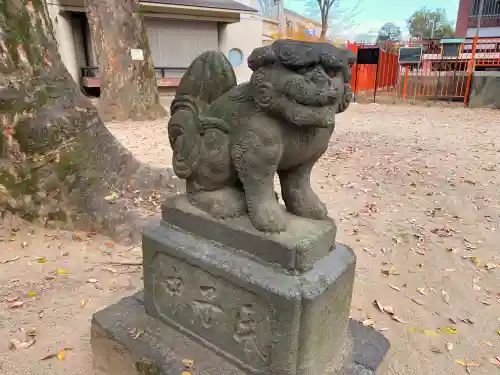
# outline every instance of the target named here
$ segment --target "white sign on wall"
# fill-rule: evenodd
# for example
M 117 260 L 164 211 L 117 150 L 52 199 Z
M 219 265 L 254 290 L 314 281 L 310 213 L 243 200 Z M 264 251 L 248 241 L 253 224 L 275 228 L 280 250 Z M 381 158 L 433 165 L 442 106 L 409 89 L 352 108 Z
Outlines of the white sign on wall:
M 142 49 L 131 49 L 131 56 L 132 60 L 137 61 L 143 61 L 144 59 L 144 53 Z

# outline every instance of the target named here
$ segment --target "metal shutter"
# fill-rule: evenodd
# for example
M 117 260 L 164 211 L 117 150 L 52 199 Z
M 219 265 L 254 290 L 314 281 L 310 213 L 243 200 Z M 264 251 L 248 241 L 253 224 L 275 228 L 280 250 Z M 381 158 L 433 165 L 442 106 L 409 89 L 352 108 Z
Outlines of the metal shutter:
M 187 68 L 194 59 L 201 53 L 208 50 L 218 50 L 218 31 L 217 22 L 186 21 L 155 18 L 146 18 L 144 22 L 148 35 L 153 61 L 155 67 L 174 67 Z

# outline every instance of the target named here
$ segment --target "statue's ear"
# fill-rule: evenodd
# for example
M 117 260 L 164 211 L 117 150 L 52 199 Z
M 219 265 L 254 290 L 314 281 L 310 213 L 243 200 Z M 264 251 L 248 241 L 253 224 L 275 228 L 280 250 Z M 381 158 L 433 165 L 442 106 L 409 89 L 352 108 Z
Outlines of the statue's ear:
M 272 46 L 265 46 L 254 49 L 250 55 L 247 60 L 249 69 L 250 68 L 253 72 L 264 66 L 273 64 L 277 60 L 276 55 Z

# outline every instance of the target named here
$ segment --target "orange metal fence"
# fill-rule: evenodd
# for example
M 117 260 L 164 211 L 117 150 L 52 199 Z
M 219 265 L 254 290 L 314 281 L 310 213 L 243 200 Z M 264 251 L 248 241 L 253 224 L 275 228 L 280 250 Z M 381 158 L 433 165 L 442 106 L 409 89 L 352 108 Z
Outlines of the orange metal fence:
M 351 86 L 357 93 L 369 90 L 374 90 L 376 81 L 377 89 L 386 89 L 395 86 L 397 82 L 397 77 L 398 55 L 394 51 L 389 43 L 387 43 L 386 48 L 382 48 L 380 52 L 378 66 L 374 65 L 354 65 L 351 69 L 352 77 Z M 348 43 L 347 48 L 357 55 L 358 49 L 364 46 L 361 44 L 354 44 Z
M 500 38 L 473 38 L 459 44 L 447 44 L 434 41 L 425 41 L 413 42 L 422 45 L 423 51 L 421 65 L 405 66 L 399 65 L 398 58 L 400 45 L 388 43 L 381 44 L 380 56 L 378 65 L 354 65 L 352 69 L 352 77 L 351 85 L 357 95 L 370 94 L 374 92 L 376 83 L 377 94 L 394 96 L 403 99 L 433 99 L 462 100 L 467 103 L 472 76 L 475 70 L 500 70 Z M 364 45 L 348 43 L 347 48 L 355 53 Z

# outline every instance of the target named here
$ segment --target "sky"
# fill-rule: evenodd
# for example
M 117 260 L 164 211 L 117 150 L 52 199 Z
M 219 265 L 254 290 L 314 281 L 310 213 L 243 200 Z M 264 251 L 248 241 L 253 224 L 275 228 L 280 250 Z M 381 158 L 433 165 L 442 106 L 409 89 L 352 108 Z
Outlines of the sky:
M 425 6 L 432 9 L 438 7 L 446 9 L 447 18 L 452 22 L 453 28 L 455 25 L 459 0 L 361 0 L 357 13 L 358 13 L 353 20 L 353 26 L 342 31 L 345 35 L 339 35 L 339 37 L 349 38 L 357 35 L 370 33 L 377 34 L 381 26 L 387 22 L 391 22 L 401 27 L 404 37 L 408 35 L 406 25 L 406 21 L 413 12 Z M 299 13 L 303 13 L 302 0 L 285 0 L 285 6 Z M 339 0 L 339 8 L 350 10 L 358 3 L 358 0 Z M 334 40 L 336 35 L 332 35 Z

